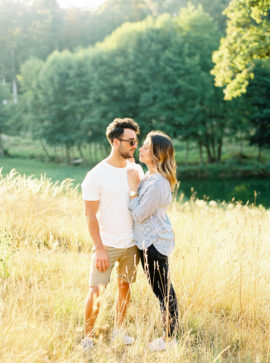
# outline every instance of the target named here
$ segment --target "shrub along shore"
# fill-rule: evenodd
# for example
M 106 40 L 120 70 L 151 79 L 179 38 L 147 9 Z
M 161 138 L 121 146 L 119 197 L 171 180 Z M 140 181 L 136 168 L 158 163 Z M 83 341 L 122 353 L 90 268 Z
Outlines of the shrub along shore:
M 188 165 L 190 166 L 182 165 L 178 165 L 177 172 L 178 170 L 178 175 L 181 179 L 190 178 L 195 178 L 199 179 L 206 178 L 222 178 L 251 177 L 265 177 L 270 176 L 270 162 L 266 163 L 255 162 L 244 163 L 246 164 L 240 163 L 231 162 L 215 164 L 197 165 Z

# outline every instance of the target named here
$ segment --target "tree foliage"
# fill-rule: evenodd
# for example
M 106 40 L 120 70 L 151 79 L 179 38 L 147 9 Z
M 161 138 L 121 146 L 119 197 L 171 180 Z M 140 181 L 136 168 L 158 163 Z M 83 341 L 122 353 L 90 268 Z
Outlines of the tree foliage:
M 15 45 L 20 43 L 22 37 L 30 53 L 22 57 L 16 68 L 23 59 L 28 58 L 21 68 L 18 78 L 20 86 L 20 102 L 16 105 L 10 105 L 2 110 L 8 111 L 9 132 L 18 132 L 21 127 L 32 133 L 33 137 L 40 139 L 45 152 L 46 144 L 65 146 L 67 158 L 70 162 L 70 149 L 76 146 L 82 156 L 82 145 L 91 144 L 106 146 L 104 135 L 106 125 L 116 117 L 133 117 L 140 123 L 143 137 L 150 129 L 162 129 L 176 139 L 186 141 L 187 149 L 190 141 L 197 143 L 202 162 L 203 149 L 206 151 L 208 162 L 220 161 L 224 137 L 245 137 L 258 144 L 258 133 L 266 135 L 267 114 L 262 112 L 262 108 L 266 109 L 267 98 L 259 99 L 258 88 L 262 88 L 261 92 L 264 96 L 268 91 L 266 79 L 269 75 L 267 67 L 259 67 L 257 73 L 264 81 L 253 85 L 248 93 L 248 98 L 242 97 L 240 102 L 223 100 L 222 88 L 214 86 L 214 78 L 209 71 L 213 68 L 212 53 L 217 49 L 222 32 L 221 22 L 209 13 L 218 14 L 217 10 L 209 9 L 209 0 L 193 0 L 203 5 L 182 7 L 185 1 L 148 1 L 110 0 L 94 14 L 81 12 L 73 9 L 62 12 L 55 0 L 30 2 L 28 7 L 29 25 L 36 20 L 32 36 L 18 28 L 18 35 L 9 32 L 9 37 Z M 95 40 L 100 40 L 119 24 L 121 25 L 103 40 L 84 48 L 76 49 L 77 39 L 81 37 L 81 45 L 88 45 Z M 148 17 L 141 21 L 149 12 L 153 14 L 155 5 L 157 14 L 167 8 L 170 14 Z M 228 0 L 219 0 L 216 5 L 219 10 L 226 5 Z M 62 29 L 69 24 L 71 28 L 64 30 L 71 36 L 63 37 Z M 11 62 L 11 58 L 0 59 L 5 67 Z M 0 36 L 0 42 L 11 49 L 5 38 Z M 105 19 L 99 26 L 104 28 L 95 27 L 96 19 Z M 61 51 L 64 44 L 74 52 Z M 20 53 L 18 48 L 14 47 L 15 54 Z M 57 32 L 57 38 L 53 38 L 53 32 Z M 48 51 L 51 55 L 46 58 Z
M 10 122 L 12 119 L 11 114 L 12 116 L 12 110 L 10 102 L 11 98 L 11 96 L 8 88 L 6 84 L 4 83 L 0 83 L 0 155 L 4 155 L 6 152 L 4 148 L 2 137 L 2 134 L 8 134 L 13 131 L 12 130 L 12 122 Z
M 240 96 L 246 91 L 249 80 L 254 77 L 255 60 L 269 59 L 270 55 L 270 2 L 263 0 L 232 0 L 225 12 L 229 19 L 227 23 L 226 37 L 221 40 L 219 50 L 213 54 L 213 58 L 215 66 L 212 72 L 215 77 L 217 86 L 221 87 L 225 86 L 224 92 L 226 100 L 230 100 L 234 97 Z
M 200 149 L 206 148 L 209 162 L 220 160 L 223 138 L 228 127 L 227 105 L 223 100 L 221 90 L 214 87 L 213 77 L 209 73 L 213 65 L 211 59 L 212 51 L 217 47 L 220 35 L 215 22 L 201 7 L 197 8 L 191 6 L 182 10 L 178 16 L 163 15 L 157 18 L 149 17 L 141 22 L 124 24 L 102 42 L 92 47 L 74 53 L 54 52 L 43 65 L 36 60 L 24 65 L 22 72 L 22 85 L 27 88 L 23 91 L 32 105 L 32 125 L 38 137 L 53 145 L 62 144 L 69 148 L 74 145 L 80 147 L 83 143 L 102 142 L 107 124 L 115 117 L 132 117 L 139 121 L 143 134 L 154 128 L 160 128 L 176 138 L 195 141 Z M 26 71 L 31 67 L 38 72 L 37 82 L 29 78 Z
M 246 100 L 246 104 L 250 104 L 250 112 L 249 116 L 253 130 L 250 136 L 250 140 L 251 144 L 257 145 L 259 150 L 258 157 L 260 159 L 261 148 L 270 148 L 270 105 L 269 101 L 270 87 L 270 61 L 261 61 L 256 63 L 256 66 L 254 71 L 255 77 L 250 83 L 245 96 Z

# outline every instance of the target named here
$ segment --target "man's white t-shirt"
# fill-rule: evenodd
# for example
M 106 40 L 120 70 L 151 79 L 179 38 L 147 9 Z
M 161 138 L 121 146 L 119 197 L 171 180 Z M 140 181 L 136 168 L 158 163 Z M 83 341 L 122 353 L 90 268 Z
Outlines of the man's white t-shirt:
M 142 178 L 144 174 L 140 165 L 127 161 L 127 166 L 123 168 L 114 167 L 103 160 L 88 172 L 84 180 L 81 185 L 83 200 L 90 201 L 100 201 L 97 217 L 101 239 L 104 245 L 116 248 L 128 248 L 135 245 L 133 237 L 133 220 L 130 212 L 128 208 L 130 190 L 127 178 L 127 168 L 133 168 L 137 170 L 141 178 Z

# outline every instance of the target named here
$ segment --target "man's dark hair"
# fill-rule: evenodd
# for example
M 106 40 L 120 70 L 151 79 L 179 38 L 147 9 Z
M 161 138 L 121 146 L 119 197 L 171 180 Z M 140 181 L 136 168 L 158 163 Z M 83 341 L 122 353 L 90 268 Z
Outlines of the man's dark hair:
M 108 126 L 106 130 L 106 136 L 110 144 L 112 144 L 114 138 L 118 138 L 124 133 L 124 129 L 128 128 L 134 130 L 137 135 L 139 135 L 140 131 L 138 124 L 132 119 L 130 118 L 115 118 Z

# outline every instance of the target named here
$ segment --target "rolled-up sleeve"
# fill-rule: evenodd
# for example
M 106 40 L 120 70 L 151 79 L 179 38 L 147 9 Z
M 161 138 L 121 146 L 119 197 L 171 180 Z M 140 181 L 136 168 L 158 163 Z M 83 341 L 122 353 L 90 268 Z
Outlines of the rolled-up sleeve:
M 136 222 L 141 224 L 153 214 L 154 214 L 157 209 L 160 205 L 166 191 L 164 187 L 164 184 L 159 182 L 155 182 L 148 187 L 145 191 L 141 197 L 137 197 L 130 199 L 129 204 L 129 209 L 131 212 L 133 218 Z

